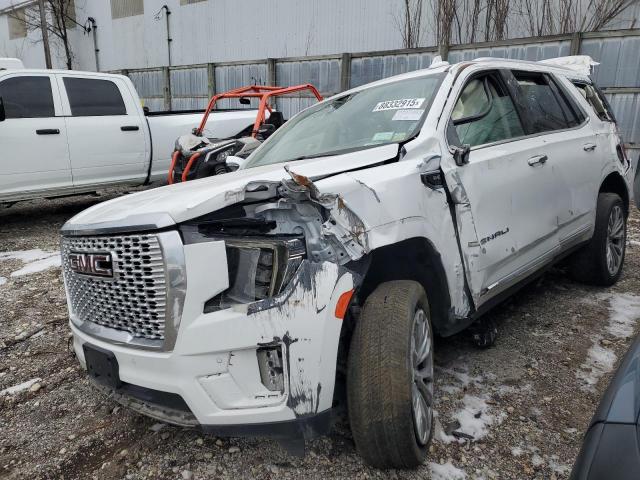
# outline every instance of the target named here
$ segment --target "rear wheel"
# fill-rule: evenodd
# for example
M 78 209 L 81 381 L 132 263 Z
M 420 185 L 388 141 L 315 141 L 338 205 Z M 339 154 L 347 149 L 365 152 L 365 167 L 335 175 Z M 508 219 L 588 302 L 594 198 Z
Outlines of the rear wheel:
M 598 198 L 595 229 L 594 234 L 589 244 L 579 251 L 570 259 L 569 270 L 571 275 L 575 280 L 595 285 L 606 286 L 613 285 L 620 277 L 624 262 L 626 242 L 626 214 L 623 200 L 615 193 L 601 193 Z
M 428 301 L 423 287 L 418 282 L 402 280 L 383 283 L 367 298 L 352 339 L 348 364 L 347 388 L 350 423 L 357 449 L 366 462 L 377 468 L 411 468 L 423 463 L 433 434 L 433 340 Z

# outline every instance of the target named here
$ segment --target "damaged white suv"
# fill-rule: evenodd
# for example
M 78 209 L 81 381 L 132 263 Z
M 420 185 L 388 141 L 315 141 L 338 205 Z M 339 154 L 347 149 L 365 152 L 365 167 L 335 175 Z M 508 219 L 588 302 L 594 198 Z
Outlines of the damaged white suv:
M 623 266 L 631 171 L 610 108 L 589 77 L 590 59 L 568 58 L 542 63 L 481 59 L 450 65 L 446 62 L 350 90 L 311 107 L 291 119 L 252 154 L 237 172 L 129 195 L 94 206 L 72 218 L 62 229 L 63 267 L 76 355 L 98 385 L 135 410 L 164 421 L 225 435 L 269 435 L 287 442 L 327 431 L 340 386 L 345 386 L 350 424 L 358 451 L 372 465 L 380 467 L 413 467 L 424 461 L 433 431 L 433 335 L 450 336 L 473 324 L 478 344 L 491 344 L 495 331 L 485 312 L 551 265 L 566 257 L 569 272 L 578 280 L 608 286 L 619 278 Z

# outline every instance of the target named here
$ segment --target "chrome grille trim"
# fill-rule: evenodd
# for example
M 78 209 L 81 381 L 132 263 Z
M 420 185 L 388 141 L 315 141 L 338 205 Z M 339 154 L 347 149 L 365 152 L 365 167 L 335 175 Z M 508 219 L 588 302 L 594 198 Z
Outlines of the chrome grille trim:
M 158 233 L 76 237 L 62 237 L 61 246 L 64 277 L 71 320 L 76 327 L 88 334 L 111 342 L 141 348 L 161 350 L 171 350 L 175 343 L 186 291 L 186 278 L 183 246 L 177 231 Z M 72 252 L 108 252 L 112 255 L 114 278 L 92 277 L 74 272 L 70 269 L 68 255 Z

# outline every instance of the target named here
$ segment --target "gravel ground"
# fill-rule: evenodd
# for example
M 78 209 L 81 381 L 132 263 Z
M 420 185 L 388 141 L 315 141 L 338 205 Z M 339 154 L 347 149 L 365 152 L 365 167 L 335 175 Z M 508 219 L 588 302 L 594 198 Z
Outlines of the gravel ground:
M 570 281 L 560 270 L 553 270 L 492 312 L 500 330 L 496 346 L 483 351 L 474 348 L 465 334 L 436 341 L 436 403 L 438 414 L 437 429 L 427 464 L 416 471 L 379 472 L 364 465 L 356 453 L 346 421 L 340 420 L 331 435 L 309 443 L 306 458 L 288 457 L 275 442 L 256 439 L 219 439 L 196 431 L 164 425 L 119 407 L 115 402 L 93 389 L 70 352 L 65 299 L 58 258 L 48 253 L 58 251 L 58 229 L 72 214 L 121 192 L 98 196 L 22 203 L 0 211 L 0 439 L 0 478 L 94 478 L 117 479 L 163 478 L 184 479 L 223 478 L 329 478 L 536 479 L 566 479 L 580 447 L 582 435 L 615 366 L 640 328 L 640 216 L 635 208 L 630 219 L 627 257 L 623 278 L 611 289 L 590 288 Z M 21 391 L 1 391 L 28 382 Z M 41 249 L 21 256 L 5 253 Z

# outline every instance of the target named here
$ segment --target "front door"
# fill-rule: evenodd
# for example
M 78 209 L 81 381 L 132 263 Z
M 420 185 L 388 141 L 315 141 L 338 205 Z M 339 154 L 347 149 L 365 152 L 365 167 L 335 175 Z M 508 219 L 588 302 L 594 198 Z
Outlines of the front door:
M 0 157 L 0 199 L 10 200 L 68 188 L 72 186 L 65 121 L 62 115 L 57 87 L 48 74 L 14 74 L 0 78 L 0 94 L 5 112 L 5 120 L 0 123 L 0 143 L 2 150 Z
M 470 145 L 468 163 L 456 164 L 453 156 L 443 159 L 442 166 L 456 212 L 462 251 L 467 270 L 467 280 L 477 307 L 527 276 L 557 251 L 557 212 L 562 206 L 556 197 L 557 183 L 547 162 L 546 153 L 535 138 L 528 137 L 522 111 L 515 103 L 504 72 L 492 71 L 472 74 L 454 99 L 455 103 L 449 115 L 447 139 L 450 146 Z

